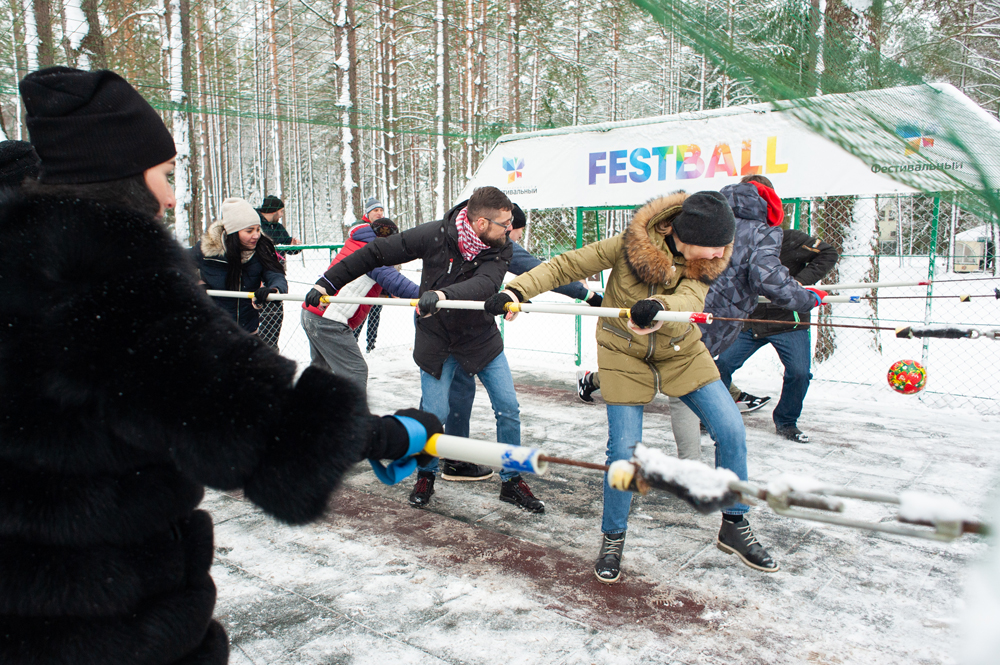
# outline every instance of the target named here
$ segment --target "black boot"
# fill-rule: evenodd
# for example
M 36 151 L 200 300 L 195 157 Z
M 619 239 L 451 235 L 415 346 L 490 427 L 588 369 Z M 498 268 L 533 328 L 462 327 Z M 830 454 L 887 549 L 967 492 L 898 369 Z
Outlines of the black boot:
M 717 548 L 723 552 L 735 554 L 749 567 L 765 572 L 776 572 L 779 568 L 778 564 L 772 560 L 766 549 L 758 542 L 745 516 L 739 522 L 731 522 L 724 517 L 717 541 Z
M 441 459 L 441 477 L 446 480 L 455 481 L 474 481 L 487 480 L 493 476 L 493 470 L 486 466 L 461 461 Z
M 594 383 L 594 373 L 587 371 L 578 374 L 577 384 L 578 394 L 581 400 L 590 403 L 594 401 L 591 394 L 599 389 Z
M 535 497 L 528 486 L 518 474 L 507 481 L 502 481 L 500 496 L 501 501 L 514 504 L 527 511 L 535 513 L 544 513 L 544 503 Z
M 423 507 L 427 505 L 431 497 L 434 493 L 434 488 L 435 476 L 433 472 L 422 471 L 418 472 L 417 481 L 409 496 L 409 503 L 415 507 Z
M 594 567 L 594 574 L 601 583 L 610 584 L 617 582 L 620 577 L 620 569 L 625 537 L 625 532 L 618 534 L 604 534 L 600 551 Z

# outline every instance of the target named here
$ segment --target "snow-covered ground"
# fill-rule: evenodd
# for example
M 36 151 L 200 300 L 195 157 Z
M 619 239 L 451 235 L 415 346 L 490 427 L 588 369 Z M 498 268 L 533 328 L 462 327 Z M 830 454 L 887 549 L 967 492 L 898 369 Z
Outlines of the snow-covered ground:
M 405 503 L 412 481 L 386 488 L 359 465 L 321 523 L 299 528 L 282 526 L 236 495 L 209 492 L 204 505 L 215 517 L 217 556 L 213 572 L 219 591 L 216 613 L 231 635 L 233 663 L 741 663 L 958 663 L 965 578 L 970 564 L 986 553 L 985 541 L 969 536 L 952 543 L 937 543 L 791 520 L 758 506 L 750 515 L 758 534 L 782 567 L 775 575 L 756 572 L 714 548 L 719 516 L 700 516 L 672 497 L 654 493 L 637 499 L 631 516 L 621 584 L 609 587 L 596 582 L 590 569 L 600 540 L 601 474 L 571 467 L 552 467 L 546 476 L 527 480 L 548 506 L 544 516 L 528 515 L 498 500 L 498 479 L 473 484 L 439 481 L 430 508 L 416 511 Z M 983 517 L 999 469 L 998 419 L 974 411 L 934 408 L 884 388 L 817 382 L 810 390 L 800 424 L 814 442 L 796 445 L 774 435 L 768 408 L 746 416 L 751 481 L 765 482 L 783 473 L 813 476 L 829 483 L 893 492 L 916 490 L 951 496 Z M 575 368 L 571 357 L 513 350 L 509 353 L 521 406 L 523 443 L 556 455 L 603 463 L 607 432 L 605 408 L 579 402 L 573 389 Z M 370 354 L 370 399 L 374 412 L 385 413 L 419 403 L 419 378 L 407 345 L 379 336 L 386 349 Z M 673 452 L 666 399 L 658 398 L 645 412 L 644 443 Z M 746 391 L 778 396 L 780 372 L 744 371 L 736 376 Z M 472 437 L 494 440 L 494 419 L 482 387 L 473 414 Z M 869 520 L 890 520 L 893 508 L 850 501 L 851 514 Z M 703 460 L 713 460 L 711 440 L 703 438 Z M 591 325 L 584 328 L 585 349 L 593 346 Z

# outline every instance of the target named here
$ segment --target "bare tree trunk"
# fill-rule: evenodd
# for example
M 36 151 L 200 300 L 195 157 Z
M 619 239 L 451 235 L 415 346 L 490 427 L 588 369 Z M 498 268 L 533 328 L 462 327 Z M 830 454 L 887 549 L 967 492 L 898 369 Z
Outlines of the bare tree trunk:
M 271 124 L 272 147 L 275 151 L 274 156 L 275 182 L 275 193 L 280 199 L 284 194 L 282 171 L 284 162 L 283 135 L 281 124 L 279 120 L 281 113 L 280 99 L 281 97 L 280 78 L 277 55 L 276 32 L 276 15 L 275 0 L 269 0 L 270 10 L 268 17 L 268 36 L 271 64 L 271 105 L 273 120 Z
M 291 157 L 294 167 L 295 185 L 292 206 L 296 213 L 292 226 L 298 229 L 298 233 L 292 233 L 293 237 L 305 238 L 305 199 L 302 194 L 302 174 L 300 136 L 298 117 L 298 88 L 295 43 L 295 16 L 291 5 L 289 5 L 288 31 L 289 35 L 289 41 L 291 96 L 291 117 L 296 119 L 291 123 L 290 130 L 292 143 Z
M 520 54 L 519 47 L 520 25 L 520 0 L 508 0 L 509 49 L 508 62 L 508 70 L 509 104 L 508 115 L 509 121 L 512 126 L 512 132 L 517 133 L 520 122 Z
M 434 19 L 436 26 L 435 74 L 436 104 L 435 119 L 436 149 L 436 173 L 434 183 L 435 202 L 434 200 L 435 220 L 444 218 L 447 192 L 448 156 L 445 135 L 447 131 L 447 97 L 446 82 L 447 78 L 446 59 L 446 24 L 447 20 L 445 0 L 436 0 L 436 11 Z
M 397 76 L 398 63 L 397 46 L 398 37 L 397 26 L 397 0 L 387 0 L 388 8 L 387 62 L 388 68 L 388 109 L 389 115 L 388 130 L 388 180 L 387 184 L 388 198 L 394 209 L 400 206 L 400 155 L 402 150 L 401 145 L 399 119 L 398 81 Z
M 26 63 L 28 72 L 32 72 L 39 69 L 40 41 L 37 26 L 33 2 L 30 0 L 21 0 L 21 6 L 24 29 L 24 44 L 26 51 Z
M 50 0 L 33 0 L 33 5 L 35 24 L 38 41 L 37 48 L 39 68 L 49 67 L 55 65 L 55 48 L 52 26 L 52 17 Z
M 195 34 L 197 50 L 196 58 L 199 106 L 201 107 L 198 138 L 198 147 L 199 163 L 204 175 L 202 186 L 201 208 L 204 212 L 206 223 L 204 227 L 209 226 L 208 221 L 216 217 L 215 205 L 216 195 L 215 190 L 216 181 L 213 165 L 219 161 L 212 149 L 212 128 L 207 111 L 209 105 L 208 90 L 208 78 L 205 63 L 206 57 L 202 8 L 198 7 L 195 11 Z M 200 224 L 199 231 L 203 228 Z
M 572 123 L 574 126 L 579 124 L 580 120 L 580 109 L 583 80 L 583 66 L 581 61 L 582 23 L 582 12 L 581 3 L 575 3 L 576 22 L 574 40 L 574 63 L 575 67 L 574 88 L 572 107 Z
M 188 246 L 191 238 L 191 209 L 192 205 L 190 145 L 189 136 L 190 129 L 189 116 L 185 107 L 187 103 L 187 96 L 184 84 L 184 70 L 185 34 L 182 28 L 183 13 L 180 0 L 170 0 L 169 27 L 170 81 L 170 96 L 173 109 L 171 113 L 172 131 L 177 152 L 174 176 L 174 186 L 176 201 L 174 212 L 175 225 L 174 232 L 176 239 L 184 246 Z
M 620 82 L 619 79 L 619 52 L 621 39 L 619 21 L 619 14 L 617 10 L 613 9 L 613 17 L 611 29 L 611 89 L 610 112 L 610 120 L 615 122 L 618 118 L 618 102 Z
M 357 125 L 357 104 L 356 39 L 353 0 L 339 0 L 336 24 L 337 28 L 337 65 L 340 93 L 337 105 L 341 110 L 342 138 L 341 142 L 342 188 L 342 227 L 349 226 L 362 217 L 361 193 L 358 185 L 359 177 L 360 148 L 359 141 L 355 140 L 355 129 Z

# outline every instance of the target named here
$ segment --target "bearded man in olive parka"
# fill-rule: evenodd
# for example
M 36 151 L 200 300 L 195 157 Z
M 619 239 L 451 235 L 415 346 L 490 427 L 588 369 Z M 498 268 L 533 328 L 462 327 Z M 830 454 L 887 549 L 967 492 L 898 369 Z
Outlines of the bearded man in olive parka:
M 610 268 L 611 273 L 605 292 L 604 307 L 630 308 L 630 320 L 598 318 L 596 334 L 602 393 L 607 403 L 609 430 L 607 463 L 630 458 L 642 434 L 642 410 L 658 392 L 678 397 L 703 418 L 716 445 L 716 465 L 733 470 L 741 479 L 747 479 L 745 431 L 739 412 L 721 380 L 714 362 L 702 341 L 699 327 L 691 323 L 653 321 L 657 311 L 701 312 L 710 285 L 729 264 L 736 221 L 728 204 L 718 192 L 698 192 L 692 196 L 679 192 L 654 199 L 637 210 L 626 232 L 552 259 L 508 283 L 507 289 L 487 302 L 487 312 L 502 313 L 505 302 L 524 301 L 540 293 Z M 596 578 L 605 583 L 617 582 L 632 493 L 613 490 L 605 478 L 602 530 L 605 536 L 595 568 Z M 769 572 L 778 568 L 754 537 L 744 516 L 749 507 L 737 503 L 725 509 L 718 545 L 724 551 L 736 553 L 747 565 Z

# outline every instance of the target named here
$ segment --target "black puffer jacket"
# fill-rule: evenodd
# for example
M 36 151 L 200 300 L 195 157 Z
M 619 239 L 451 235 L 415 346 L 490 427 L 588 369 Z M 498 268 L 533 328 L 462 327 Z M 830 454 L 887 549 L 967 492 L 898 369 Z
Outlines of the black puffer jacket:
M 214 222 L 202 237 L 201 242 L 190 250 L 192 256 L 199 270 L 200 276 L 210 290 L 227 290 L 226 282 L 228 271 L 224 242 L 225 230 L 221 222 Z M 262 286 L 278 288 L 279 293 L 288 293 L 288 287 L 285 274 L 265 269 L 256 252 L 244 263 L 241 275 L 241 291 L 247 292 L 256 290 Z M 222 308 L 246 331 L 252 333 L 257 332 L 259 327 L 259 310 L 254 308 L 249 298 L 214 298 L 213 300 Z
M 835 265 L 839 257 L 837 251 L 827 243 L 797 230 L 784 230 L 780 254 L 780 261 L 788 270 L 789 274 L 801 284 L 807 286 L 819 282 Z M 792 330 L 801 329 L 795 322 L 810 323 L 810 312 L 796 312 L 770 304 L 761 304 L 755 309 L 750 318 L 757 319 L 789 321 L 791 325 L 771 324 L 745 324 L 744 330 L 751 330 L 755 337 L 762 337 Z
M 319 518 L 343 473 L 360 457 L 368 439 L 382 427 L 381 420 L 369 415 L 364 395 L 351 382 L 311 368 L 295 380 L 296 365 L 244 332 L 211 301 L 192 277 L 193 267 L 186 253 L 157 222 L 135 213 L 104 207 L 93 202 L 0 194 L 0 423 L 0 664 L 225 664 L 228 650 L 225 632 L 212 618 L 216 591 L 209 573 L 213 555 L 212 526 L 209 514 L 196 510 L 206 485 L 222 489 L 243 488 L 247 497 L 281 520 L 297 524 Z
M 449 211 L 442 220 L 427 223 L 386 238 L 378 238 L 331 267 L 318 283 L 330 291 L 331 287 L 338 290 L 348 283 L 379 266 L 402 264 L 421 257 L 423 263 L 420 291 L 440 290 L 451 300 L 483 300 L 499 291 L 514 251 L 509 240 L 501 248 L 487 248 L 470 261 L 465 261 L 458 247 L 458 233 L 455 221 L 458 214 L 468 204 L 465 200 Z M 443 364 L 448 355 L 453 355 L 467 373 L 478 373 L 503 351 L 503 342 L 494 318 L 484 312 L 441 309 L 434 316 L 417 319 L 413 357 L 418 367 L 440 379 Z

